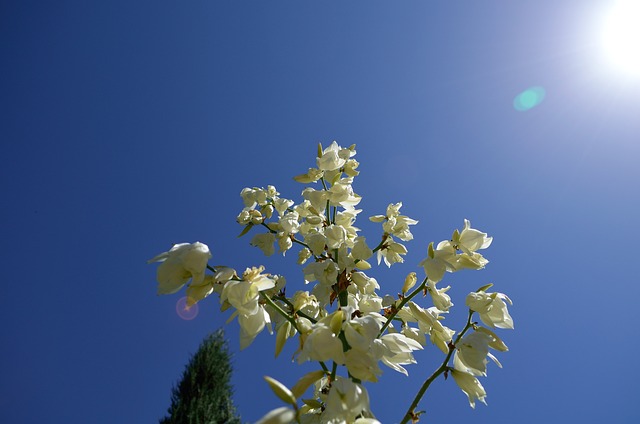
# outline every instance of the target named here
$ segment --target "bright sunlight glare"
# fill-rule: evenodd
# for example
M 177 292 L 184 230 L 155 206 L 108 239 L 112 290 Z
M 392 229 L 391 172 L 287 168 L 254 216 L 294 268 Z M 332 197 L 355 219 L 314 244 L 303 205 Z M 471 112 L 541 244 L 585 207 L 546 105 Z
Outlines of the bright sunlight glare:
M 640 0 L 620 0 L 615 3 L 605 19 L 602 36 L 604 52 L 609 59 L 612 65 L 619 70 L 640 76 Z

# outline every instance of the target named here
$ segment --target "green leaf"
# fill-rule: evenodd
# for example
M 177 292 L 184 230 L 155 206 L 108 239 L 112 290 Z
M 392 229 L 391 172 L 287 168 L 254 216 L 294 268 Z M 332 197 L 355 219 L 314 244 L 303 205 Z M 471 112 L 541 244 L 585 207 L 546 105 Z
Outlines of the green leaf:
M 286 403 L 290 404 L 297 407 L 297 402 L 296 398 L 291 391 L 285 385 L 274 379 L 270 377 L 266 376 L 264 378 L 267 382 L 272 390 L 276 395 L 279 398 Z
M 325 371 L 321 370 L 317 370 L 308 373 L 299 379 L 297 383 L 293 387 L 291 390 L 294 396 L 299 397 L 314 383 L 325 375 Z
M 239 238 L 243 236 L 250 231 L 250 229 L 255 225 L 252 223 L 248 223 L 250 224 L 247 224 L 240 234 L 237 237 Z
M 492 287 L 494 285 L 491 283 L 488 284 L 483 286 L 479 288 L 476 292 L 484 292 L 488 289 Z

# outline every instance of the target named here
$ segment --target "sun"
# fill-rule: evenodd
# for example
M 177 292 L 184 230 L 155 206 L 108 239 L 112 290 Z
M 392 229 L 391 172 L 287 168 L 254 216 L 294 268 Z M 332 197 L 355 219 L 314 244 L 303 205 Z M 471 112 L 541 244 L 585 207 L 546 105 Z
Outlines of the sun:
M 613 66 L 623 72 L 640 76 L 640 0 L 621 0 L 616 2 L 606 17 L 604 23 L 602 34 L 602 43 L 605 54 Z

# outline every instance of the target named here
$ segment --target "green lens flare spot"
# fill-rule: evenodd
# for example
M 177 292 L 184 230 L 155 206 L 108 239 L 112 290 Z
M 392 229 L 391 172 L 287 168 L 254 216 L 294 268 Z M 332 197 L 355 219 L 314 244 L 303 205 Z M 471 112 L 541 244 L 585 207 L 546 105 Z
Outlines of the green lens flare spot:
M 529 88 L 516 96 L 513 102 L 514 108 L 518 111 L 527 111 L 531 109 L 540 104 L 543 100 L 545 96 L 545 92 L 544 88 L 538 86 Z

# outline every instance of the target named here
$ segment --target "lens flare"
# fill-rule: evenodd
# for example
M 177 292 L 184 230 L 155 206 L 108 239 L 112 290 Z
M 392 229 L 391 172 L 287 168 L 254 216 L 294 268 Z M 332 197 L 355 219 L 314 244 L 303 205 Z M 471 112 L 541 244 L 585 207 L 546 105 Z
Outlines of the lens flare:
M 527 111 L 535 107 L 541 103 L 544 99 L 546 94 L 544 88 L 538 86 L 536 87 L 531 87 L 517 95 L 514 99 L 513 104 L 515 109 L 519 111 Z
M 176 306 L 176 311 L 179 317 L 185 320 L 191 320 L 195 318 L 198 314 L 198 305 L 196 302 L 193 306 L 188 306 L 187 303 L 188 297 L 182 297 L 177 301 Z

